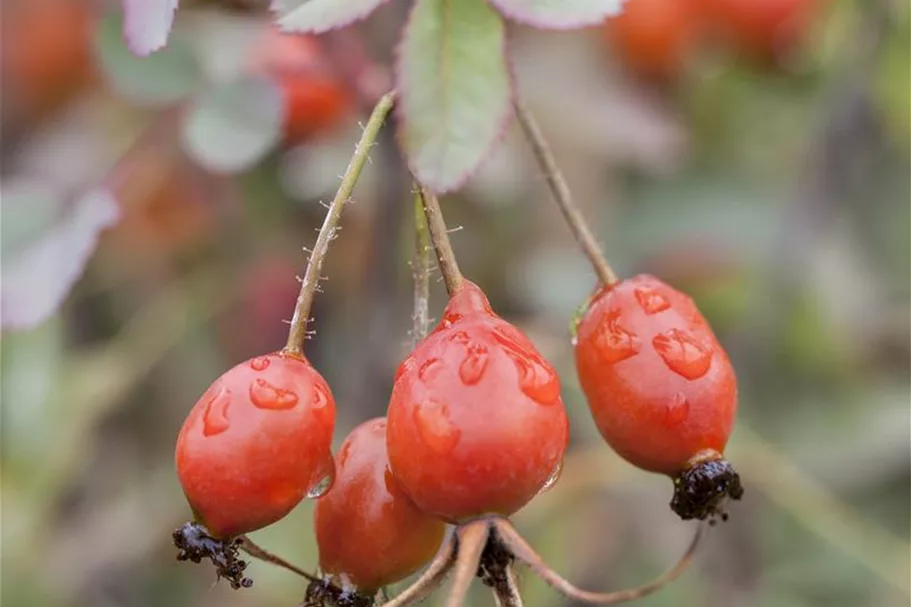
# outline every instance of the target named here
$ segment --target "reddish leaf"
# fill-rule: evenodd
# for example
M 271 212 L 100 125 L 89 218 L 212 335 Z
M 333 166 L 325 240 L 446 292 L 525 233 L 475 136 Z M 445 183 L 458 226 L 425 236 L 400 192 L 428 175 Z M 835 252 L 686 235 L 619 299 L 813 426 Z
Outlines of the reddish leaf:
M 3 211 L 5 237 L 10 237 L 13 242 L 5 243 L 0 290 L 0 323 L 3 327 L 30 328 L 39 324 L 52 315 L 60 306 L 73 286 L 82 275 L 86 264 L 94 252 L 100 232 L 118 222 L 120 210 L 110 191 L 96 188 L 69 204 L 55 199 L 53 194 L 33 185 L 5 191 Z M 36 209 L 42 211 L 40 225 L 30 217 Z M 29 224 L 17 234 L 11 233 L 24 224 Z

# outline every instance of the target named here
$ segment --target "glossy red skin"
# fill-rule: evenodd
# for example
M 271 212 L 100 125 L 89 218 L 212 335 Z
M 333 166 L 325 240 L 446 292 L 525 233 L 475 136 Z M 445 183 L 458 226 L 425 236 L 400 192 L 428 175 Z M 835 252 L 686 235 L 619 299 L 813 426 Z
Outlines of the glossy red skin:
M 229 370 L 214 382 L 191 410 L 179 434 L 176 449 L 177 473 L 187 499 L 198 520 L 215 537 L 228 538 L 259 529 L 280 520 L 304 498 L 310 489 L 331 472 L 332 461 L 330 449 L 335 419 L 335 403 L 328 385 L 306 359 L 279 353 L 272 353 L 243 362 Z
M 695 0 L 627 0 L 621 14 L 606 20 L 604 32 L 608 43 L 631 71 L 644 77 L 666 79 L 676 76 L 682 69 L 695 42 L 701 26 L 700 12 Z
M 723 35 L 730 39 L 747 53 L 761 59 L 771 60 L 795 46 L 805 34 L 821 1 L 817 0 L 702 0 L 708 18 Z
M 352 93 L 342 80 L 332 71 L 319 40 L 310 36 L 286 34 L 271 26 L 262 39 L 251 62 L 252 71 L 276 78 L 284 96 L 285 126 L 286 138 L 293 141 L 304 139 L 337 128 L 354 109 Z
M 641 275 L 612 286 L 602 287 L 595 295 L 579 324 L 575 350 L 578 375 L 596 424 L 603 437 L 617 453 L 634 465 L 647 470 L 673 476 L 682 471 L 693 456 L 702 451 L 713 450 L 723 454 L 733 423 L 737 407 L 737 384 L 733 369 L 725 352 L 691 298 L 650 275 Z M 672 369 L 665 359 L 676 360 L 683 374 Z M 685 353 L 682 359 L 674 354 Z
M 384 586 L 400 581 L 423 566 L 440 548 L 446 525 L 439 519 L 423 513 L 399 487 L 390 470 L 386 446 L 386 418 L 375 418 L 360 425 L 350 433 L 338 453 L 336 461 L 336 478 L 331 490 L 315 503 L 314 524 L 318 546 L 321 571 L 338 579 L 343 586 L 352 585 L 364 594 L 372 594 Z
M 489 513 L 511 515 L 534 497 L 561 463 L 568 439 L 568 423 L 557 374 L 522 332 L 496 315 L 479 287 L 465 280 L 463 287 L 452 296 L 439 326 L 400 364 L 388 411 L 387 445 L 393 473 L 405 491 L 421 509 L 455 523 Z

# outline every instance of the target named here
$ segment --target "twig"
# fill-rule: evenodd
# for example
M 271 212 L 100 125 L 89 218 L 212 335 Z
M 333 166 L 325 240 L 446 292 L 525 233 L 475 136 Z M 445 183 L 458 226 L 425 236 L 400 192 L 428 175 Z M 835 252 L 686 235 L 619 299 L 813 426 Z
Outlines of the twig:
M 455 563 L 453 580 L 449 595 L 444 603 L 445 607 L 462 607 L 471 584 L 477 572 L 482 553 L 487 544 L 490 533 L 490 522 L 486 519 L 478 519 L 461 525 L 456 531 L 458 542 L 458 553 Z
M 277 556 L 267 551 L 255 543 L 246 536 L 242 536 L 240 548 L 250 556 L 288 570 L 312 582 L 319 581 L 319 578 L 305 571 Z
M 391 600 L 383 605 L 383 607 L 402 607 L 416 603 L 422 600 L 435 590 L 452 568 L 455 563 L 458 552 L 457 538 L 454 533 L 450 533 L 438 553 L 417 580 Z
M 335 234 L 337 225 L 344 207 L 349 199 L 368 157 L 369 153 L 386 118 L 394 104 L 394 93 L 388 93 L 382 97 L 374 108 L 350 161 L 335 197 L 330 205 L 316 242 L 313 248 L 291 322 L 287 343 L 283 352 L 300 355 L 303 351 L 303 344 L 306 337 L 311 306 L 320 279 L 322 266 L 329 245 Z
M 422 200 L 424 212 L 437 257 L 439 266 L 446 286 L 447 292 L 451 295 L 458 291 L 463 281 L 449 237 L 438 199 L 434 194 L 425 188 L 421 188 L 420 193 Z
M 503 579 L 493 588 L 494 597 L 498 607 L 523 607 L 523 601 L 516 582 L 514 570 L 512 566 L 507 566 L 505 570 Z
M 600 593 L 581 590 L 551 569 L 524 538 L 518 532 L 507 519 L 503 518 L 494 521 L 494 527 L 499 538 L 515 557 L 525 563 L 540 577 L 554 588 L 569 598 L 590 604 L 606 605 L 635 600 L 656 592 L 680 576 L 688 567 L 704 533 L 706 523 L 700 523 L 688 549 L 672 568 L 650 582 L 639 587 L 613 592 Z
M 428 226 L 423 207 L 423 199 L 420 192 L 420 187 L 416 183 L 414 193 L 415 247 L 412 264 L 412 268 L 414 283 L 414 304 L 412 337 L 415 344 L 427 336 L 429 326 L 429 277 L 431 270 L 431 258 L 432 244 Z
M 521 99 L 517 95 L 514 103 L 517 118 L 530 145 L 537 161 L 544 173 L 550 189 L 576 240 L 590 261 L 600 281 L 606 285 L 614 284 L 619 280 L 617 275 L 607 261 L 579 208 L 574 201 L 565 179 L 556 163 L 553 153 L 534 117 Z

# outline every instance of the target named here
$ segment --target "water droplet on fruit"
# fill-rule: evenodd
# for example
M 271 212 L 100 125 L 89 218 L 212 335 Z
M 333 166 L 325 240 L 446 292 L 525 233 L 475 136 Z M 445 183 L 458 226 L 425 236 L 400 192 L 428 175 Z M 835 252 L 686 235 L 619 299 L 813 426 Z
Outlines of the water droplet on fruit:
M 331 428 L 334 426 L 334 408 L 329 406 L 331 399 L 330 393 L 325 385 L 318 381 L 314 381 L 312 391 L 312 400 L 311 409 L 318 420 L 324 427 Z
M 562 474 L 564 464 L 562 458 L 545 481 L 538 493 L 546 492 L 554 486 L 560 478 Z
M 466 385 L 472 385 L 476 384 L 481 380 L 488 365 L 489 360 L 488 351 L 486 347 L 477 343 L 468 345 L 466 356 L 459 367 L 459 375 L 462 381 Z
M 423 440 L 432 450 L 441 455 L 445 455 L 451 452 L 460 440 L 461 432 L 452 422 L 449 405 L 430 399 L 414 407 L 414 421 Z
M 332 456 L 328 455 L 321 466 L 316 477 L 318 480 L 311 485 L 306 495 L 307 499 L 317 499 L 326 495 L 333 485 L 335 478 L 335 465 Z
M 269 358 L 265 356 L 261 356 L 252 359 L 250 363 L 251 368 L 256 371 L 262 371 L 269 367 L 270 363 Z
M 679 329 L 671 329 L 655 336 L 652 341 L 653 346 L 669 368 L 686 379 L 694 380 L 706 375 L 711 365 L 713 352 L 711 348 L 704 346 L 686 331 Z
M 227 430 L 230 425 L 230 421 L 227 416 L 228 409 L 231 402 L 231 391 L 223 387 L 206 402 L 203 418 L 203 432 L 204 436 L 211 436 L 219 434 Z
M 257 378 L 250 384 L 249 391 L 250 400 L 256 407 L 264 409 L 274 409 L 279 410 L 292 408 L 298 403 L 298 395 L 292 391 L 278 387 L 262 378 Z
M 619 324 L 620 311 L 610 311 L 598 328 L 594 340 L 600 356 L 606 363 L 616 363 L 635 356 L 640 350 L 641 344 L 636 334 Z
M 653 315 L 670 308 L 670 303 L 663 295 L 652 289 L 648 288 L 636 288 L 634 292 L 636 299 L 646 314 Z
M 429 358 L 421 364 L 418 370 L 418 376 L 420 380 L 426 383 L 432 381 L 443 368 L 442 361 L 438 358 Z
M 451 334 L 448 339 L 454 343 L 465 344 L 469 344 L 471 340 L 469 334 L 465 331 L 459 330 L 461 331 L 456 331 Z
M 675 426 L 684 422 L 687 418 L 689 414 L 690 405 L 685 395 L 681 392 L 676 392 L 666 404 L 665 409 L 665 421 L 668 426 Z
M 546 367 L 534 358 L 515 353 L 507 352 L 515 364 L 518 372 L 519 387 L 524 394 L 539 404 L 544 405 L 554 404 L 560 398 L 560 385 L 556 373 Z

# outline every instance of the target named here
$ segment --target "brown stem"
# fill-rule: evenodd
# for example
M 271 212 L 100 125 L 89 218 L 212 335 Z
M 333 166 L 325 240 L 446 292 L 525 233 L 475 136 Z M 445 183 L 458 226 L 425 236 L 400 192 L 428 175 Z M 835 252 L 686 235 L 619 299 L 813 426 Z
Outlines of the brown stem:
M 321 275 L 321 270 L 330 242 L 334 238 L 339 220 L 345 204 L 349 199 L 368 157 L 370 151 L 384 122 L 394 103 L 394 93 L 387 93 L 376 104 L 352 156 L 335 197 L 330 205 L 316 242 L 313 248 L 291 322 L 287 343 L 284 349 L 285 353 L 301 355 L 303 351 L 303 343 L 306 338 L 311 306 Z
M 502 518 L 494 521 L 494 527 L 499 538 L 516 558 L 524 562 L 541 578 L 564 595 L 574 600 L 591 604 L 606 605 L 635 600 L 656 592 L 681 575 L 688 567 L 704 533 L 705 524 L 700 524 L 687 550 L 672 568 L 650 582 L 638 587 L 614 592 L 600 593 L 581 590 L 551 569 L 524 538 L 518 532 L 507 519 Z
M 242 536 L 240 548 L 250 556 L 288 570 L 311 581 L 319 581 L 319 578 L 301 569 L 278 556 L 267 551 L 255 543 L 246 536 Z
M 444 603 L 445 607 L 462 607 L 471 584 L 477 572 L 483 550 L 486 546 L 490 534 L 491 522 L 487 519 L 479 519 L 460 525 L 456 531 L 458 542 L 458 553 L 455 565 L 454 577 L 448 597 Z
M 494 585 L 493 590 L 495 600 L 498 607 L 523 607 L 523 601 L 517 585 L 514 570 L 512 566 L 507 566 L 504 572 L 504 577 Z
M 534 117 L 521 99 L 517 95 L 514 103 L 517 118 L 530 145 L 540 167 L 544 172 L 549 187 L 576 240 L 590 261 L 600 281 L 606 285 L 612 285 L 620 280 L 608 262 L 591 231 L 581 211 L 574 201 L 565 179 L 556 163 L 553 153 Z
M 449 237 L 438 199 L 434 194 L 425 188 L 421 188 L 420 193 L 426 218 L 442 275 L 449 295 L 453 295 L 461 286 L 464 279 L 459 269 Z
M 454 534 L 449 534 L 440 550 L 418 579 L 389 602 L 383 604 L 383 607 L 404 607 L 418 602 L 424 599 L 438 586 L 454 565 L 458 554 L 457 540 Z
M 416 183 L 414 193 L 415 247 L 412 263 L 412 268 L 414 283 L 414 303 L 412 336 L 414 345 L 425 337 L 429 329 L 429 277 L 431 270 L 431 256 L 432 244 L 428 226 L 423 207 L 423 201 L 419 187 Z

